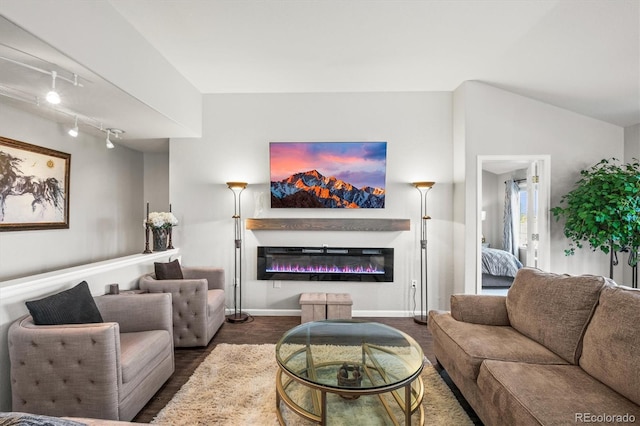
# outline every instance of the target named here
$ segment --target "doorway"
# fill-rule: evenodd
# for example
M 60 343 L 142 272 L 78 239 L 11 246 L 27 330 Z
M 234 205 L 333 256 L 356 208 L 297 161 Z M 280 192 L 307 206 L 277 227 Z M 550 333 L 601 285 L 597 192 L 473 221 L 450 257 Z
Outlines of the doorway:
M 476 213 L 478 231 L 476 241 L 477 262 L 476 287 L 477 294 L 506 294 L 519 267 L 528 266 L 548 270 L 550 250 L 549 207 L 550 187 L 550 157 L 546 155 L 522 156 L 495 156 L 478 156 L 477 198 Z

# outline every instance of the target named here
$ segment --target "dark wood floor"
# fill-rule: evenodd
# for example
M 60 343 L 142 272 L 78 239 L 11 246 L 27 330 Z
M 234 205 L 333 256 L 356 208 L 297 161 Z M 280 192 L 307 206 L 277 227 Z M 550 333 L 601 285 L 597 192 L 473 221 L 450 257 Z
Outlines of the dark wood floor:
M 138 414 L 133 421 L 143 423 L 149 423 L 154 417 L 172 398 L 175 394 L 189 378 L 197 367 L 216 346 L 221 343 L 236 344 L 275 344 L 286 331 L 300 324 L 300 317 L 294 316 L 262 316 L 258 317 L 252 317 L 246 323 L 225 323 L 216 334 L 207 347 L 203 348 L 175 348 L 175 372 L 172 376 L 145 407 Z M 358 317 L 357 320 L 367 320 L 379 322 L 390 326 L 409 334 L 420 344 L 426 356 L 433 365 L 437 363 L 434 355 L 432 338 L 426 326 L 417 323 L 411 318 L 364 318 Z M 475 415 L 468 407 L 465 401 L 460 401 L 475 421 Z M 453 387 L 454 392 L 460 400 L 459 392 Z

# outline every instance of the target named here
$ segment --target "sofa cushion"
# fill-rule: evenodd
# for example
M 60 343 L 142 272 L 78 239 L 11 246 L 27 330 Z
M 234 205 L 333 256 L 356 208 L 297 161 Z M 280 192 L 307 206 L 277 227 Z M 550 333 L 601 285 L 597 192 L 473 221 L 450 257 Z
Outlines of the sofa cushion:
M 183 273 L 179 262 L 177 259 L 168 263 L 154 262 L 155 276 L 157 280 L 164 280 L 183 279 Z
M 630 423 L 640 418 L 640 407 L 634 404 L 588 374 L 577 365 L 546 365 L 496 361 L 487 360 L 482 364 L 478 378 L 478 386 L 483 399 L 496 405 L 487 411 L 489 419 L 483 419 L 487 424 L 536 425 L 563 425 L 585 423 L 611 424 Z M 609 421 L 598 421 L 598 416 L 608 416 Z M 626 415 L 627 421 L 622 417 Z
M 572 364 L 577 364 L 581 349 L 581 343 L 584 332 L 598 302 L 599 294 L 607 281 L 604 277 L 587 275 L 578 276 L 562 275 L 544 272 L 530 267 L 519 270 L 507 295 L 506 306 L 511 326 L 523 334 L 548 348 Z
M 580 366 L 588 373 L 626 397 L 640 405 L 640 290 L 620 287 L 608 287 L 603 290 L 600 296 L 600 302 L 588 327 L 584 336 L 583 351 L 580 361 Z
M 482 362 L 487 359 L 495 360 L 516 361 L 545 364 L 566 364 L 566 361 L 548 349 L 536 342 L 524 336 L 509 326 L 496 326 L 466 323 L 455 320 L 449 313 L 438 313 L 431 310 L 429 318 L 429 327 L 435 342 L 442 347 L 443 352 L 452 358 L 448 361 L 455 363 L 455 367 L 464 376 L 474 380 L 478 375 Z M 445 366 L 445 368 L 453 368 L 454 366 Z
M 473 294 L 455 294 L 450 297 L 451 307 L 451 314 L 456 320 L 470 323 L 506 326 L 510 325 L 506 307 L 506 296 L 479 295 Z
M 95 323 L 103 323 L 102 317 L 91 294 L 86 281 L 83 281 L 72 288 L 50 296 L 34 301 L 26 301 L 25 303 L 36 325 L 53 325 L 72 324 Z
M 154 368 L 158 362 L 166 356 L 167 350 L 172 350 L 172 343 L 170 334 L 165 330 L 154 330 L 150 331 L 123 333 L 120 334 L 121 354 L 122 378 L 123 384 L 133 380 L 145 369 Z
M 225 307 L 225 295 L 223 290 L 213 289 L 215 290 L 209 290 L 207 296 L 207 316 L 209 317 L 215 314 L 220 309 Z

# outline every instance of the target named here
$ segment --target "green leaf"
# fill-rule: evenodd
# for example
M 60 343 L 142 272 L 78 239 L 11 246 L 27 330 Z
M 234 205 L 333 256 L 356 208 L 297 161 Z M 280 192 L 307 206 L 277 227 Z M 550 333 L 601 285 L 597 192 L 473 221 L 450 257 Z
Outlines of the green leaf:
M 564 219 L 564 234 L 577 248 L 582 248 L 581 243 L 587 242 L 592 250 L 599 250 L 607 254 L 612 249 L 618 251 L 631 247 L 640 247 L 640 162 L 636 159 L 632 162 L 620 165 L 616 158 L 602 160 L 588 169 L 580 171 L 581 178 L 577 181 L 574 189 L 561 197 L 560 204 L 566 204 L 566 207 L 557 206 L 550 209 L 557 222 Z M 575 254 L 574 246 L 564 251 L 566 255 Z

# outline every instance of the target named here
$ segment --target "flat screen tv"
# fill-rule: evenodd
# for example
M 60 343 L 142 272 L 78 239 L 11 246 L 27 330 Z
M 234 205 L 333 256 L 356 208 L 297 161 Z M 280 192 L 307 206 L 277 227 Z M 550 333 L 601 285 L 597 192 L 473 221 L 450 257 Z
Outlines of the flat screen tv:
M 270 156 L 270 188 L 272 208 L 384 208 L 385 204 L 386 156 L 387 142 L 271 142 L 269 148 Z

